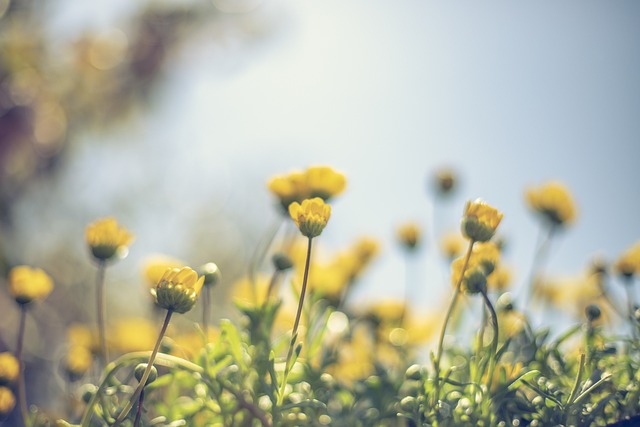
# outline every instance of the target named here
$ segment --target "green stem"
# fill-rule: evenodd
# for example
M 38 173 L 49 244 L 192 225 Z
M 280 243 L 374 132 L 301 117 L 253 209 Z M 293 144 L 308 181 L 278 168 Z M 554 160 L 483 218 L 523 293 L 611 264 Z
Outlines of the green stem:
M 144 396 L 144 387 L 140 394 L 138 401 L 138 405 L 134 422 L 133 427 L 139 427 L 143 406 Z
M 308 237 L 308 245 L 303 281 L 299 302 L 292 332 L 292 336 L 288 352 L 285 363 L 284 373 L 279 395 L 277 401 L 277 406 L 282 406 L 288 375 L 291 368 L 289 365 L 293 352 L 297 338 L 297 332 L 300 320 L 307 285 L 312 245 L 312 238 Z
M 168 326 L 173 312 L 170 308 L 167 312 L 163 325 L 157 340 L 153 351 L 150 356 L 145 370 L 142 377 L 139 382 L 139 384 L 129 401 L 116 420 L 114 427 L 117 427 L 123 421 L 137 401 L 145 386 L 161 343 L 163 337 L 166 332 Z
M 481 290 L 481 295 L 488 310 L 490 314 L 492 327 L 493 327 L 493 335 L 491 343 L 491 350 L 489 355 L 490 359 L 489 366 L 489 374 L 487 382 L 487 389 L 490 393 L 496 364 L 496 356 L 498 344 L 499 335 L 499 331 L 497 317 L 495 310 L 490 301 L 485 290 Z
M 256 275 L 260 265 L 274 240 L 284 221 L 280 218 L 277 223 L 273 223 L 266 233 L 266 238 L 257 244 L 249 262 L 249 277 L 253 287 L 256 288 Z
M 96 281 L 97 293 L 97 318 L 99 335 L 100 349 L 100 356 L 102 360 L 102 366 L 106 366 L 109 361 L 106 337 L 106 309 L 105 286 L 105 276 L 106 266 L 105 261 L 101 260 L 98 264 Z
M 460 289 L 463 278 L 471 256 L 472 251 L 475 241 L 471 240 L 468 247 L 461 273 L 455 288 L 453 297 L 446 313 L 444 323 L 440 333 L 436 356 L 434 363 L 435 384 L 434 393 L 433 406 L 435 407 L 439 399 L 440 387 L 440 366 L 446 329 L 458 299 L 460 293 Z
M 524 293 L 524 299 L 522 302 L 522 308 L 527 307 L 529 300 L 533 297 L 534 289 L 534 283 L 537 276 L 548 255 L 550 243 L 557 227 L 558 226 L 551 224 L 545 236 L 544 232 L 544 228 L 541 228 L 538 239 L 537 250 L 536 250 L 529 275 L 528 286 Z
M 267 303 L 274 291 L 280 271 L 276 268 L 271 277 L 266 295 L 264 302 L 264 305 L 268 304 Z
M 29 417 L 28 408 L 26 398 L 25 369 L 25 364 L 23 360 L 23 349 L 26 321 L 26 317 L 27 309 L 25 304 L 20 304 L 20 316 L 17 345 L 16 350 L 16 355 L 19 365 L 19 372 L 17 388 L 18 388 L 18 397 L 21 415 L 22 417 L 24 426 L 30 426 L 31 424 Z
M 205 285 L 202 293 L 203 313 L 203 329 L 205 337 L 205 340 L 208 344 L 209 340 L 209 331 L 210 315 L 211 293 L 211 286 Z
M 127 353 L 106 366 L 104 370 L 100 385 L 97 391 L 91 398 L 84 412 L 80 423 L 81 427 L 90 427 L 93 408 L 110 383 L 117 370 L 128 365 L 136 365 L 143 362 L 148 361 L 152 352 L 149 351 Z M 193 363 L 181 358 L 162 353 L 158 353 L 156 359 L 156 364 L 170 368 L 181 368 L 195 373 L 204 374 L 203 368 Z

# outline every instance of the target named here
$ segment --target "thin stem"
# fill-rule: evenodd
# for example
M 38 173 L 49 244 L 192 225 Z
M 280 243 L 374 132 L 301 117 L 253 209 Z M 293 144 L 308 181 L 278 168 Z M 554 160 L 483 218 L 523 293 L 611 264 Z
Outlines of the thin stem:
M 489 370 L 489 374 L 487 384 L 487 389 L 490 393 L 496 364 L 496 356 L 498 344 L 499 332 L 497 317 L 495 310 L 489 299 L 485 290 L 481 290 L 481 295 L 488 311 L 489 311 L 491 319 L 491 323 L 493 328 L 493 335 L 491 345 Z
M 280 270 L 277 269 L 276 268 L 271 277 L 266 295 L 264 302 L 264 304 L 266 304 L 270 298 L 274 291 L 277 281 L 278 278 L 280 274 Z
M 635 311 L 635 299 L 633 293 L 633 276 L 625 277 L 625 282 L 624 280 L 623 286 L 625 289 L 627 304 L 627 314 L 630 324 L 632 331 L 632 336 L 634 339 L 637 338 L 637 324 L 634 313 Z
M 277 222 L 272 224 L 265 235 L 265 239 L 257 244 L 249 262 L 249 278 L 255 290 L 256 282 L 256 274 L 260 264 L 265 257 L 284 221 L 280 218 Z
M 30 426 L 31 424 L 29 418 L 28 408 L 26 398 L 25 371 L 25 364 L 23 360 L 23 349 L 26 321 L 26 317 L 27 309 L 25 304 L 20 304 L 20 317 L 16 351 L 16 355 L 19 365 L 19 374 L 17 388 L 18 386 L 18 396 L 21 415 L 25 426 Z
M 167 312 L 163 325 L 157 340 L 153 351 L 147 363 L 147 366 L 140 381 L 138 386 L 127 404 L 118 417 L 114 425 L 116 427 L 124 420 L 138 399 L 143 390 L 153 366 L 153 363 L 157 354 L 163 337 L 169 324 L 173 311 L 169 309 Z
M 211 293 L 211 286 L 205 285 L 202 293 L 203 313 L 203 329 L 205 336 L 206 343 L 209 341 L 209 331 L 210 315 Z
M 461 273 L 455 288 L 453 297 L 448 308 L 439 338 L 436 356 L 434 363 L 435 383 L 434 398 L 433 405 L 436 405 L 439 399 L 440 385 L 440 366 L 443 348 L 443 344 L 446 330 L 449 321 L 454 309 L 460 293 L 460 289 L 463 278 L 470 259 L 475 241 L 471 240 L 468 247 Z
M 109 361 L 106 337 L 106 309 L 105 284 L 105 279 L 106 263 L 102 259 L 98 264 L 96 281 L 97 293 L 97 318 L 99 334 L 100 350 L 100 355 L 102 360 L 102 366 L 106 366 Z
M 523 309 L 526 307 L 528 302 L 533 296 L 535 279 L 538 274 L 548 255 L 551 240 L 558 226 L 553 224 L 548 227 L 546 235 L 544 233 L 545 229 L 541 228 L 538 238 L 537 249 L 534 256 L 527 284 L 527 289 L 525 289 L 522 304 Z
M 133 427 L 139 427 L 143 406 L 144 396 L 144 387 L 140 394 L 138 401 L 138 405 L 134 422 Z
M 308 244 L 303 281 L 299 302 L 292 332 L 292 336 L 286 360 L 283 378 L 277 402 L 278 406 L 282 405 L 284 397 L 284 393 L 289 372 L 291 367 L 289 365 L 297 338 L 297 332 L 300 320 L 307 285 L 312 245 L 312 238 L 308 237 Z

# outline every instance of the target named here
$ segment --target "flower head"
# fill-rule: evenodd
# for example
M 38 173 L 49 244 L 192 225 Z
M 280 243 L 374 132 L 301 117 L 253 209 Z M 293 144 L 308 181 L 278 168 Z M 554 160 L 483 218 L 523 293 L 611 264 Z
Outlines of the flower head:
M 476 242 L 484 242 L 490 240 L 494 234 L 503 217 L 503 213 L 500 212 L 495 208 L 478 198 L 476 201 L 468 201 L 465 206 L 461 229 L 464 236 Z
M 314 166 L 308 168 L 306 172 L 306 184 L 309 197 L 319 197 L 325 201 L 343 192 L 346 187 L 346 177 L 341 173 L 336 171 L 332 168 L 327 166 Z
M 397 235 L 400 242 L 403 246 L 409 250 L 414 250 L 417 246 L 420 240 L 421 234 L 421 228 L 417 223 L 413 222 L 409 222 L 401 225 L 397 230 Z
M 107 217 L 96 221 L 86 227 L 85 234 L 86 240 L 94 257 L 99 260 L 104 261 L 111 259 L 119 252 L 125 251 L 135 237 L 127 230 L 119 225 L 114 217 Z
M 317 197 L 312 199 L 306 199 L 300 204 L 296 202 L 292 203 L 289 207 L 289 213 L 296 225 L 304 236 L 311 238 L 319 236 L 324 229 L 331 215 L 331 207 L 320 198 Z
M 0 353 L 0 385 L 5 385 L 13 383 L 18 377 L 19 373 L 19 363 L 16 357 L 12 353 L 8 352 Z
M 212 262 L 209 262 L 200 267 L 200 271 L 204 278 L 204 286 L 213 286 L 218 283 L 219 283 L 222 277 L 220 270 L 216 264 Z
M 529 206 L 532 210 L 540 214 L 552 224 L 557 225 L 564 225 L 573 222 L 576 217 L 576 207 L 571 194 L 567 188 L 562 184 L 558 182 L 550 182 L 538 188 L 531 188 L 526 191 L 526 199 Z
M 618 259 L 614 264 L 614 270 L 621 276 L 630 278 L 636 275 L 640 274 L 640 241 L 639 241 L 625 251 Z
M 17 266 L 12 269 L 9 274 L 9 281 L 10 293 L 19 304 L 26 304 L 38 299 L 44 299 L 53 290 L 53 283 L 51 278 L 42 270 L 38 268 L 33 268 L 26 266 Z
M 439 195 L 444 196 L 451 194 L 455 190 L 457 182 L 456 174 L 454 170 L 449 168 L 442 168 L 436 172 L 434 179 L 434 186 L 436 191 Z
M 81 378 L 88 371 L 92 364 L 93 359 L 91 350 L 86 347 L 79 345 L 72 345 L 67 352 L 65 359 L 65 369 L 70 379 L 75 380 Z
M 286 211 L 291 203 L 296 202 L 300 202 L 306 198 L 307 198 L 308 192 L 306 185 L 306 174 L 297 170 L 286 175 L 279 175 L 270 179 L 267 186 L 270 191 L 279 198 L 281 204 L 285 211 Z
M 12 411 L 15 406 L 16 401 L 15 397 L 13 393 L 8 387 L 0 386 L 0 419 L 2 419 L 6 416 Z
M 463 253 L 466 242 L 459 232 L 450 232 L 443 236 L 440 242 L 440 249 L 447 259 L 452 260 L 459 256 Z
M 204 282 L 204 276 L 199 277 L 195 271 L 188 267 L 184 267 L 180 269 L 176 268 L 166 270 L 155 289 L 152 289 L 152 294 L 155 298 L 157 305 L 168 310 L 172 310 L 178 313 L 184 313 L 192 309 L 199 295 Z
M 461 277 L 465 261 L 465 257 L 460 257 L 453 261 L 451 265 L 451 280 L 453 286 L 457 286 L 460 280 L 460 291 L 467 293 L 477 293 L 482 291 L 486 291 L 487 275 L 484 268 L 480 263 L 478 258 L 471 256 L 469 260 L 461 281 Z

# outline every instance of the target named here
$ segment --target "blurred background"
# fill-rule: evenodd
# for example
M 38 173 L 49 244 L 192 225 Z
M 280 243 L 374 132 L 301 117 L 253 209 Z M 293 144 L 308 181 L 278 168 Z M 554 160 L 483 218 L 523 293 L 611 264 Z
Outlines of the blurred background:
M 56 288 L 48 300 L 30 311 L 29 337 L 41 336 L 26 343 L 33 378 L 50 378 L 59 357 L 60 338 L 71 322 L 92 322 L 95 270 L 84 240 L 84 228 L 97 218 L 112 215 L 137 236 L 127 257 L 107 270 L 109 318 L 147 315 L 151 309 L 141 266 L 147 256 L 161 252 L 196 266 L 212 260 L 220 266 L 225 280 L 214 291 L 217 317 L 236 315 L 227 297 L 234 283 L 246 273 L 251 252 L 280 214 L 266 184 L 270 177 L 314 165 L 330 165 L 348 176 L 347 191 L 335 200 L 330 224 L 318 241 L 318 254 L 344 248 L 360 235 L 378 238 L 382 251 L 350 297 L 354 305 L 398 297 L 407 282 L 414 310 L 438 310 L 449 291 L 448 268 L 437 246 L 444 232 L 457 229 L 465 200 L 481 197 L 505 213 L 499 235 L 506 242 L 504 260 L 513 268 L 515 293 L 527 280 L 541 224 L 525 205 L 524 189 L 557 179 L 570 188 L 578 206 L 578 219 L 554 239 L 546 267 L 548 274 L 569 279 L 581 275 L 596 255 L 610 262 L 639 238 L 640 126 L 640 5 L 636 2 L 430 2 L 241 0 L 159 1 L 96 0 L 91 2 L 0 0 L 0 247 L 3 269 L 22 263 L 44 268 L 54 279 Z M 14 348 L 18 311 L 4 286 L 0 293 L 0 351 Z M 408 262 L 396 239 L 396 227 L 410 219 L 421 225 L 424 236 L 417 252 Z M 457 188 L 448 198 L 440 198 L 434 188 L 434 176 L 444 168 L 455 172 Z M 54 377 L 33 398 L 45 403 L 57 385 Z

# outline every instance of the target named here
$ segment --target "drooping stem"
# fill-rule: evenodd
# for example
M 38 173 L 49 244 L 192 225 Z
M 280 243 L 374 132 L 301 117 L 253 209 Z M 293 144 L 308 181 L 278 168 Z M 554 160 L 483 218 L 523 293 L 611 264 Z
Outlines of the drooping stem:
M 165 334 L 171 318 L 173 310 L 168 310 L 161 330 L 157 340 L 155 346 L 147 363 L 147 366 L 140 381 L 138 386 L 127 404 L 118 417 L 114 425 L 116 427 L 123 421 L 137 401 L 145 386 L 151 370 L 153 366 L 153 363 L 158 352 L 162 339 Z
M 277 404 L 278 406 L 282 405 L 288 375 L 291 368 L 289 365 L 294 349 L 297 338 L 297 332 L 299 324 L 306 291 L 310 262 L 312 246 L 312 238 L 308 237 L 308 244 L 306 260 L 302 287 L 295 320 L 292 332 L 292 335 L 285 363 L 284 373 Z
M 106 263 L 102 259 L 98 264 L 96 281 L 97 293 L 97 318 L 99 335 L 100 349 L 100 356 L 102 360 L 102 366 L 106 366 L 109 361 L 106 337 L 106 309 L 105 286 L 105 279 Z
M 486 307 L 490 314 L 491 322 L 493 330 L 493 335 L 491 343 L 491 348 L 489 356 L 489 373 L 487 383 L 487 390 L 490 392 L 494 374 L 496 363 L 496 356 L 498 344 L 499 334 L 499 330 L 498 326 L 497 315 L 494 308 L 489 299 L 485 290 L 481 290 L 481 294 Z
M 440 384 L 440 366 L 443 348 L 444 339 L 447 326 L 459 297 L 461 284 L 470 259 L 475 241 L 471 240 L 469 244 L 460 276 L 455 287 L 454 294 L 447 311 L 442 329 L 441 330 L 438 343 L 437 351 L 434 363 L 435 386 L 434 389 L 433 405 L 435 406 L 439 400 Z
M 21 415 L 25 426 L 29 426 L 31 425 L 29 417 L 28 408 L 26 400 L 25 368 L 25 364 L 23 360 L 23 347 L 26 323 L 26 317 L 27 309 L 25 304 L 20 304 L 20 317 L 16 351 L 16 357 L 19 363 L 18 390 L 18 397 Z

